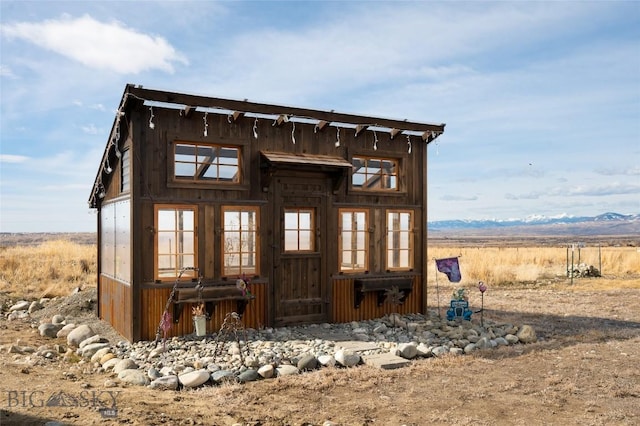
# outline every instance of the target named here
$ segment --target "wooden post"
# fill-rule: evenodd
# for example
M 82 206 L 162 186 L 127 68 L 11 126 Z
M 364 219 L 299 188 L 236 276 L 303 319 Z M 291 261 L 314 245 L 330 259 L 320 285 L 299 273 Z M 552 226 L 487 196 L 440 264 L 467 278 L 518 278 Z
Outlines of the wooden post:
M 575 245 L 572 245 L 571 254 L 571 285 L 573 285 L 574 273 L 574 251 Z
M 602 275 L 602 268 L 601 251 L 601 246 L 602 245 L 598 244 L 599 262 L 599 271 L 601 277 Z

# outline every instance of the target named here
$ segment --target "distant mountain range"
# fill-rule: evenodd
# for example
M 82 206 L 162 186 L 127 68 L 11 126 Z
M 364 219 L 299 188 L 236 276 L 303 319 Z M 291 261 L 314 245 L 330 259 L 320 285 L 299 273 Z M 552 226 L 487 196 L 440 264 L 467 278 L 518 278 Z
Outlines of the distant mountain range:
M 594 217 L 577 217 L 565 215 L 553 217 L 539 216 L 533 216 L 522 219 L 492 220 L 459 220 L 427 221 L 428 231 L 438 234 L 452 232 L 456 233 L 473 234 L 485 233 L 490 234 L 527 234 L 542 235 L 551 234 L 560 235 L 573 234 L 596 235 L 640 235 L 640 214 L 626 215 L 612 212 L 608 212 Z

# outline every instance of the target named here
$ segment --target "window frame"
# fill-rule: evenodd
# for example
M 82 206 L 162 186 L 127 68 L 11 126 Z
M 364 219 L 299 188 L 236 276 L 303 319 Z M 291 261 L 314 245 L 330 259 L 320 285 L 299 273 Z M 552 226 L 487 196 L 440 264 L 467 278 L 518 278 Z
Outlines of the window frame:
M 130 149 L 126 149 L 121 152 L 120 183 L 120 193 L 127 193 L 131 191 L 131 160 Z
M 384 258 L 387 271 L 411 271 L 414 269 L 415 247 L 415 211 L 408 209 L 387 209 L 385 213 L 385 254 Z M 407 229 L 391 230 L 389 225 L 390 215 L 393 214 L 408 214 L 409 216 Z M 407 248 L 397 247 L 389 247 L 395 240 L 391 241 L 391 232 L 396 232 L 405 233 L 407 236 Z M 404 250 L 407 254 L 408 265 L 404 266 L 392 266 L 390 260 L 390 255 L 396 256 L 393 251 L 398 251 L 397 257 L 401 255 Z M 398 239 L 401 243 L 401 234 Z
M 167 155 L 167 186 L 173 188 L 207 188 L 241 190 L 249 189 L 249 182 L 250 178 L 248 168 L 244 166 L 248 163 L 248 150 L 245 143 L 235 141 L 231 142 L 202 141 L 181 139 L 176 137 L 169 145 Z M 200 179 L 196 176 L 191 177 L 176 177 L 176 150 L 179 145 L 187 145 L 192 146 L 196 150 L 201 147 L 209 148 L 213 147 L 219 149 L 233 149 L 237 150 L 237 181 L 229 181 L 219 180 L 219 176 L 215 179 Z M 184 162 L 186 164 L 200 164 L 196 162 L 192 163 Z M 211 163 L 215 166 L 220 163 Z
M 222 277 L 240 276 L 244 274 L 251 276 L 255 276 L 260 275 L 260 251 L 261 247 L 260 224 L 260 207 L 253 205 L 248 206 L 228 205 L 221 206 L 220 221 L 220 241 L 221 247 L 220 251 L 221 269 L 220 273 Z M 238 253 L 241 260 L 244 252 L 242 250 L 242 235 L 246 232 L 253 232 L 254 236 L 254 243 L 255 263 L 252 270 L 242 270 L 246 267 L 240 261 L 237 272 L 228 270 L 225 262 L 228 252 L 226 248 L 226 237 L 225 232 L 236 232 L 240 234 L 240 251 Z M 225 212 L 255 212 L 255 222 L 253 231 L 244 231 L 241 227 L 239 230 L 225 231 Z M 246 253 L 250 253 L 248 250 Z
M 160 276 L 159 264 L 160 266 L 159 239 L 161 233 L 170 231 L 161 230 L 159 222 L 159 212 L 163 210 L 173 210 L 174 212 L 183 211 L 189 211 L 193 212 L 193 230 L 188 232 L 193 232 L 193 253 L 183 252 L 183 255 L 193 255 L 193 267 L 198 269 L 198 208 L 196 205 L 182 204 L 154 204 L 154 228 L 155 232 L 154 237 L 154 280 L 157 282 L 175 281 L 178 277 L 180 269 L 177 269 L 177 261 L 176 264 L 175 275 L 171 276 Z M 198 276 L 196 270 L 186 270 L 180 278 L 181 281 L 189 281 Z M 173 233 L 181 232 L 174 228 Z M 176 258 L 179 256 L 176 249 Z
M 316 207 L 287 207 L 283 209 L 283 216 L 282 253 L 289 254 L 300 253 L 298 254 L 311 253 L 317 253 L 317 238 L 316 234 L 317 212 Z M 291 232 L 295 231 L 297 233 L 297 237 L 296 241 L 297 249 L 287 249 L 287 231 Z M 294 228 L 287 228 L 286 219 L 287 213 L 291 213 L 296 212 L 298 217 L 297 218 L 298 227 Z M 310 224 L 308 229 L 300 227 L 300 212 L 311 212 Z M 301 231 L 309 231 L 309 249 L 300 249 L 300 242 L 301 240 L 300 235 Z
M 393 156 L 373 156 L 365 154 L 354 154 L 351 158 L 352 169 L 350 175 L 350 187 L 353 191 L 369 193 L 379 193 L 391 195 L 401 194 L 401 175 L 400 171 L 402 166 L 402 158 L 398 158 Z M 374 174 L 362 173 L 356 173 L 354 161 L 361 160 L 365 164 L 362 168 L 366 169 L 371 168 L 366 165 L 371 161 L 392 162 L 395 166 L 395 173 L 389 175 L 385 175 L 381 173 L 383 169 Z M 376 187 L 372 188 L 365 186 L 366 180 L 360 185 L 354 184 L 354 177 L 359 175 L 362 176 L 373 176 L 380 175 L 381 177 L 388 176 L 395 177 L 396 184 L 395 188 L 386 188 Z
M 340 208 L 338 211 L 338 269 L 340 273 L 362 273 L 369 270 L 370 246 L 369 248 L 370 234 L 369 229 L 370 225 L 369 218 L 369 209 L 347 208 Z M 345 251 L 343 247 L 344 239 L 343 221 L 342 221 L 344 213 L 352 213 L 352 218 L 355 213 L 364 213 L 364 229 L 360 231 L 357 229 L 350 230 L 352 243 L 357 240 L 357 233 L 362 232 L 364 236 L 364 246 L 361 251 L 359 248 L 345 250 L 350 253 L 353 259 L 354 252 L 364 251 L 364 266 L 360 268 L 353 267 L 353 263 L 350 268 L 346 269 L 344 268 L 343 255 Z

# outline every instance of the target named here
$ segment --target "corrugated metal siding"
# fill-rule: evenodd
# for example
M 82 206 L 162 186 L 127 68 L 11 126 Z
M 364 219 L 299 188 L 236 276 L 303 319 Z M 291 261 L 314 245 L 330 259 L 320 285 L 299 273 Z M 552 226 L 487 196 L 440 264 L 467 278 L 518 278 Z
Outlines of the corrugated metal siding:
M 99 298 L 101 318 L 112 325 L 122 336 L 129 340 L 133 340 L 132 330 L 131 287 L 118 281 L 112 279 L 103 275 L 100 278 L 100 291 Z
M 166 302 L 171 292 L 171 288 L 144 288 L 141 293 L 141 302 L 144 314 L 140 317 L 142 322 L 141 331 L 141 340 L 154 340 L 159 322 L 166 306 Z M 252 294 L 256 297 L 247 305 L 243 319 L 243 323 L 246 328 L 259 328 L 265 326 L 267 322 L 267 305 L 268 283 L 251 283 Z M 216 302 L 207 325 L 207 333 L 213 333 L 219 330 L 227 313 L 237 311 L 237 302 L 233 300 Z M 194 332 L 191 308 L 192 304 L 184 304 L 178 323 L 172 322 L 172 326 L 168 334 L 170 337 L 190 334 Z M 173 317 L 173 303 L 169 306 L 169 311 Z
M 379 318 L 390 313 L 395 312 L 403 314 L 421 312 L 422 300 L 421 275 L 413 276 L 413 286 L 411 292 L 402 305 L 397 306 L 395 305 L 385 304 L 378 306 L 376 292 L 366 293 L 364 298 L 359 308 L 354 308 L 354 293 L 353 278 L 349 277 L 337 277 L 332 280 L 333 284 L 332 322 L 337 323 L 365 320 Z

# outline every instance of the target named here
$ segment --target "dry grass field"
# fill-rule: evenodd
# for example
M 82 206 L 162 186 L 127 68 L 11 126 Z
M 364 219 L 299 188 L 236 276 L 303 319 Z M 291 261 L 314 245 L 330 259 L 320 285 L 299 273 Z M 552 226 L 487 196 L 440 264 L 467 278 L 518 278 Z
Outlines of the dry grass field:
M 96 287 L 96 244 L 81 244 L 68 240 L 52 240 L 38 243 L 37 245 L 15 245 L 8 247 L 0 248 L 0 290 L 15 296 L 26 297 L 34 299 L 68 295 L 75 287 Z
M 458 256 L 463 279 L 454 287 L 474 288 L 480 280 L 492 286 L 507 287 L 527 285 L 547 285 L 566 282 L 567 278 L 567 268 L 572 262 L 576 265 L 580 263 L 593 266 L 601 271 L 603 277 L 597 281 L 607 287 L 612 279 L 623 286 L 630 280 L 637 279 L 640 273 L 640 248 L 632 246 L 603 246 L 591 245 L 572 252 L 563 246 L 527 246 L 515 241 L 513 245 L 475 247 L 458 240 L 458 245 L 444 246 L 434 243 L 428 246 L 428 259 Z M 94 287 L 96 283 L 96 243 L 79 242 L 71 236 L 64 239 L 43 240 L 28 240 L 28 244 L 14 244 L 0 247 L 0 290 L 11 295 L 35 298 L 67 295 L 77 287 Z M 428 286 L 433 287 L 437 284 L 449 288 L 446 277 L 436 272 L 434 261 L 428 271 Z
M 328 421 L 342 425 L 640 425 L 640 251 L 629 245 L 603 245 L 599 254 L 597 244 L 590 244 L 580 251 L 580 262 L 602 268 L 602 278 L 575 278 L 573 282 L 566 276 L 567 249 L 563 246 L 529 246 L 522 241 L 495 241 L 481 246 L 462 242 L 428 245 L 428 259 L 459 256 L 463 281 L 453 285 L 431 265 L 428 275 L 430 309 L 438 309 L 454 289 L 461 286 L 469 289 L 470 302 L 476 310 L 480 303 L 477 281 L 482 280 L 490 287 L 484 297 L 484 320 L 534 326 L 539 338 L 537 343 L 474 352 L 470 355 L 416 360 L 407 368 L 386 371 L 364 366 L 351 369 L 327 368 L 309 373 L 240 385 L 232 384 L 189 391 L 161 391 L 122 385 L 107 390 L 104 385 L 110 375 L 89 373 L 86 366 L 55 361 L 34 365 L 25 362 L 25 355 L 8 354 L 6 349 L 11 343 L 38 347 L 52 342 L 40 336 L 28 320 L 6 321 L 7 304 L 17 299 L 69 294 L 75 287 L 95 287 L 95 246 L 65 240 L 40 242 L 29 246 L 17 244 L 0 248 L 0 346 L 0 396 L 0 424 L 41 425 L 52 419 L 64 424 L 122 424 L 145 425 L 176 424 L 225 425 L 321 425 Z M 92 407 L 47 407 L 9 403 L 9 391 L 45 395 L 61 388 L 72 394 L 110 390 L 118 392 L 116 419 L 105 419 Z
M 571 282 L 567 277 L 567 270 L 579 264 L 593 266 L 599 270 L 602 276 L 597 280 L 597 284 L 604 288 L 614 285 L 623 287 L 635 283 L 640 276 L 640 248 L 632 246 L 589 246 L 572 250 L 562 246 L 542 247 L 541 246 L 523 246 L 484 247 L 454 246 L 450 247 L 428 246 L 428 258 L 432 259 L 458 256 L 462 277 L 462 281 L 454 286 L 470 289 L 475 287 L 480 280 L 489 285 L 503 288 L 529 286 L 540 287 Z M 428 273 L 428 285 L 433 288 L 436 284 L 448 286 L 446 275 L 437 273 L 434 261 Z M 573 285 L 579 284 L 582 280 L 574 279 Z M 589 281 L 591 285 L 596 284 L 593 279 Z

